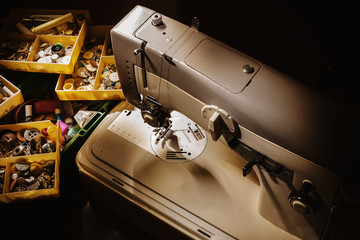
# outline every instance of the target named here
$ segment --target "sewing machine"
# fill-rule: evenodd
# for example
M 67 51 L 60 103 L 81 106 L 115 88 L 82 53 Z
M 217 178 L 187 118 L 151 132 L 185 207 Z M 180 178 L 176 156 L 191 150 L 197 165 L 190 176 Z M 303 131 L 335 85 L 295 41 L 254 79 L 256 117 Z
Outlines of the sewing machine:
M 341 137 L 335 129 L 341 128 L 339 121 L 339 107 L 303 85 L 266 65 L 245 55 L 198 31 L 199 20 L 194 18 L 190 27 L 142 6 L 137 6 L 110 31 L 119 76 L 126 101 L 121 103 L 120 110 L 108 115 L 89 138 L 77 155 L 77 163 L 86 188 L 92 197 L 159 238 L 172 239 L 177 235 L 194 239 L 318 239 L 327 235 L 340 185 L 340 177 L 334 172 L 338 165 L 334 163 L 339 156 L 336 147 Z

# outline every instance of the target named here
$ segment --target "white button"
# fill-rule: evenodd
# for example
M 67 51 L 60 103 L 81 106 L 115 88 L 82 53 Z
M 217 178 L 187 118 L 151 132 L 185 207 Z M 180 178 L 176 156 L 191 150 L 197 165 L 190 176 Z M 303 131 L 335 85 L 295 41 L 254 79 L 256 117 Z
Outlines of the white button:
M 119 81 L 119 78 L 117 72 L 114 72 L 109 75 L 111 76 L 109 76 L 111 81 L 115 82 Z
M 40 58 L 37 62 L 40 63 L 51 63 L 52 61 L 51 60 L 51 56 L 48 56 Z

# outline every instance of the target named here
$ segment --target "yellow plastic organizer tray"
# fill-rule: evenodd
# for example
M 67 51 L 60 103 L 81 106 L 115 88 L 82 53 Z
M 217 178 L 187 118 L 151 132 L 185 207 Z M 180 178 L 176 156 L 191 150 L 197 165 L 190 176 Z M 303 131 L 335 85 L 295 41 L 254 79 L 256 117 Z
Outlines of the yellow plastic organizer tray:
M 92 89 L 80 90 L 72 88 L 68 89 L 64 87 L 65 81 L 70 78 L 76 79 L 76 67 L 72 75 L 60 74 L 55 90 L 59 99 L 62 100 L 124 100 L 124 95 L 122 89 L 112 89 L 98 90 L 101 84 L 102 78 L 102 73 L 105 68 L 107 64 L 115 64 L 115 60 L 111 50 L 110 34 L 111 26 L 98 25 L 100 26 L 89 26 L 89 32 L 86 40 L 91 40 L 91 38 L 98 37 L 103 37 L 104 39 L 103 47 L 101 52 L 100 61 L 96 71 L 95 80 Z M 81 59 L 81 53 L 80 55 L 78 61 Z
M 16 107 L 22 103 L 24 102 L 23 97 L 21 91 L 15 86 L 10 82 L 2 76 L 0 74 L 0 82 L 2 82 L 6 88 L 7 88 L 5 92 L 8 92 L 9 97 L 7 99 L 0 103 L 0 119 L 9 112 Z
M 7 51 L 14 51 L 14 54 L 25 51 L 22 47 L 26 41 L 32 46 L 26 50 L 27 54 L 22 58 L 10 58 L 8 53 L 5 57 L 0 58 L 0 66 L 2 69 L 19 71 L 53 73 L 58 73 L 71 74 L 73 70 L 88 31 L 88 25 L 90 21 L 90 16 L 88 10 L 55 10 L 33 9 L 13 9 L 9 15 L 1 30 L 0 39 L 1 46 L 5 46 Z M 56 19 L 68 16 L 68 24 L 77 24 L 77 31 L 65 34 L 65 31 L 57 30 L 54 36 L 54 32 L 44 31 L 37 32 L 34 28 L 28 29 L 28 27 L 24 33 L 19 33 L 20 29 L 18 26 L 19 22 L 23 28 L 24 26 L 22 23 L 23 19 L 36 19 L 36 16 L 45 16 Z M 37 54 L 39 53 L 41 44 L 44 44 L 47 43 L 51 46 L 57 43 L 61 43 L 65 47 L 72 46 L 72 50 L 68 52 L 68 57 L 61 62 L 56 62 L 55 58 L 53 62 L 37 62 Z M 50 29 L 60 29 L 61 24 Z M 77 19 L 81 16 L 81 22 Z M 12 45 L 12 48 L 7 47 Z
M 59 183 L 60 184 L 59 172 L 60 164 L 60 125 L 57 125 L 56 130 L 56 151 L 54 152 L 30 155 L 17 156 L 15 157 L 0 158 L 0 204 L 38 199 L 55 198 L 59 197 L 60 193 Z M 51 121 L 38 121 L 40 122 L 23 123 L 17 124 L 1 125 L 0 130 L 9 129 L 13 131 L 18 131 L 25 128 L 36 128 L 41 129 L 55 126 Z M 29 165 L 25 171 L 29 171 L 29 175 L 25 175 L 28 177 L 23 177 L 16 171 L 20 171 L 22 166 L 15 165 L 25 163 Z M 19 177 L 14 180 L 14 175 Z

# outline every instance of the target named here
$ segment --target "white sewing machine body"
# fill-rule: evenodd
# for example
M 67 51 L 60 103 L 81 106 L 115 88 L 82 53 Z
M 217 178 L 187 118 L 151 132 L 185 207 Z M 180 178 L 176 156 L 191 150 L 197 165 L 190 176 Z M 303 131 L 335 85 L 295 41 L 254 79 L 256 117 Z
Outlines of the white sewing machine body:
M 138 109 L 124 103 L 123 111 L 108 115 L 90 137 L 78 154 L 77 163 L 91 195 L 100 202 L 114 206 L 119 199 L 124 199 L 190 238 L 209 239 L 318 239 L 323 236 L 341 180 L 333 171 L 334 151 L 336 131 L 328 131 L 337 127 L 337 119 L 329 116 L 336 116 L 334 107 L 315 93 L 292 79 L 188 26 L 141 6 L 137 6 L 111 30 L 111 36 L 118 72 L 126 100 Z M 155 154 L 151 140 L 154 129 L 145 123 L 142 118 L 152 123 L 163 117 L 172 119 L 183 114 L 199 125 L 198 131 L 205 136 L 203 140 L 205 148 L 197 157 L 178 163 L 165 161 Z M 180 134 L 190 142 L 194 140 L 179 129 Z M 114 211 L 124 212 L 123 208 L 113 207 Z M 160 116 L 159 110 L 171 115 Z M 175 161 L 183 156 L 175 155 Z

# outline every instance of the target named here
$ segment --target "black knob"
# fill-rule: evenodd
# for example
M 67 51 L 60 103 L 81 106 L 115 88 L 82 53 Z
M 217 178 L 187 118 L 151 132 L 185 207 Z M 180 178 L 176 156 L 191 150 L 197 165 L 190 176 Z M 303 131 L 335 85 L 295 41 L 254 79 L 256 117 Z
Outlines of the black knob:
M 304 180 L 301 188 L 300 191 L 295 191 L 297 190 L 292 191 L 288 198 L 290 205 L 293 209 L 301 214 L 306 215 L 311 215 L 315 214 L 318 208 L 318 204 L 317 203 L 312 197 L 308 195 L 312 187 L 312 183 L 308 180 Z

